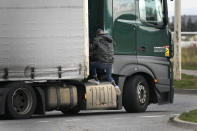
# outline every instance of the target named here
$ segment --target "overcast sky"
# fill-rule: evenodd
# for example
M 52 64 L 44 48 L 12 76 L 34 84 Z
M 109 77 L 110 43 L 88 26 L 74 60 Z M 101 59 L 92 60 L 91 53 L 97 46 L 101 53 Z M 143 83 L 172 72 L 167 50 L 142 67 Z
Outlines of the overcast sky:
M 182 5 L 181 10 L 182 15 L 197 15 L 197 0 L 181 0 L 182 4 L 181 2 Z M 174 1 L 168 0 L 168 2 L 169 8 L 168 6 L 169 10 L 169 14 L 170 18 L 172 16 L 174 16 Z

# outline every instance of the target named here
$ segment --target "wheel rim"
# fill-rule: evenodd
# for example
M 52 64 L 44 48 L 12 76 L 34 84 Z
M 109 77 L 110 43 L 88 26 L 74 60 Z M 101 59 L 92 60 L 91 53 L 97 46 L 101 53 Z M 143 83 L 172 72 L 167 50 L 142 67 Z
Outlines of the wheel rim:
M 147 92 L 144 85 L 140 82 L 139 82 L 137 86 L 137 94 L 139 101 L 140 104 L 144 104 L 146 102 L 147 96 Z
M 20 89 L 15 90 L 12 96 L 12 106 L 15 112 L 17 112 L 19 114 L 26 114 L 31 110 L 33 102 L 33 99 L 31 93 L 28 89 L 22 88 L 18 88 Z

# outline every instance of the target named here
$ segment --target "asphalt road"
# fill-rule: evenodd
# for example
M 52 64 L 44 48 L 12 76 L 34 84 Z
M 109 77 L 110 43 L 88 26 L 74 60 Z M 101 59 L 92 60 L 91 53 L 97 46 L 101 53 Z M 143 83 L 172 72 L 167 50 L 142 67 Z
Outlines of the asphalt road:
M 75 116 L 65 116 L 58 112 L 53 112 L 49 113 L 45 116 L 34 116 L 30 119 L 22 120 L 10 120 L 0 119 L 0 131 L 194 131 L 194 129 L 184 128 L 178 127 L 174 125 L 169 122 L 169 118 L 182 112 L 197 108 L 197 95 L 185 95 L 175 94 L 175 100 L 174 104 L 160 105 L 150 105 L 146 113 L 130 113 L 132 114 L 127 113 L 123 110 L 119 111 L 81 111 L 79 115 Z

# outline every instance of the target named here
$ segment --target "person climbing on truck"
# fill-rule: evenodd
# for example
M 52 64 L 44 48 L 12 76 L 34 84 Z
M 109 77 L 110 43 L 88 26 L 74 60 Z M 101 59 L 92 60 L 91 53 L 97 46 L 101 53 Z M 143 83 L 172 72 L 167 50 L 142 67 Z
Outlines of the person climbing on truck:
M 121 93 L 120 89 L 119 88 L 116 84 L 113 78 L 112 77 L 112 66 L 114 59 L 114 43 L 112 38 L 109 34 L 104 32 L 102 29 L 98 29 L 96 32 L 96 36 L 93 41 L 92 46 L 90 49 L 90 51 L 92 54 L 92 59 L 93 59 L 90 63 L 90 75 L 89 79 L 93 78 L 97 83 L 98 84 L 100 83 L 98 78 L 97 75 L 97 69 L 101 69 L 106 71 L 106 75 L 107 79 L 115 88 L 117 95 L 120 95 Z

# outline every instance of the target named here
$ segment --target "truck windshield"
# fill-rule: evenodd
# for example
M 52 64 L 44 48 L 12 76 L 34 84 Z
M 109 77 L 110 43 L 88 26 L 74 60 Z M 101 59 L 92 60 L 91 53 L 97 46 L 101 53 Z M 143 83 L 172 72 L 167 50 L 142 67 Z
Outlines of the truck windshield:
M 139 0 L 139 7 L 140 17 L 141 21 L 157 25 L 162 25 L 164 24 L 163 20 L 164 16 L 164 11 L 163 4 L 162 0 Z

